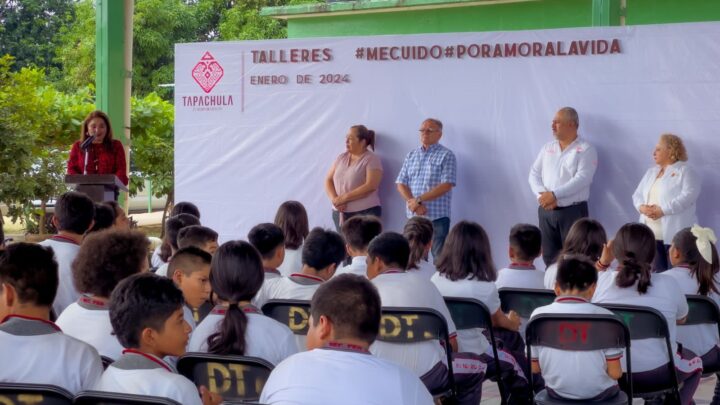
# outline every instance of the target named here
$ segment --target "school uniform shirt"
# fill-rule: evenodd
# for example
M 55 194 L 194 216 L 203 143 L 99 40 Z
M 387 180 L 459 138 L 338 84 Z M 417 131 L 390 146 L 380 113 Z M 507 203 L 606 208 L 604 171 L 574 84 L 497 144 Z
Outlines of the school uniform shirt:
M 500 301 L 497 289 L 494 283 L 471 278 L 471 275 L 464 279 L 453 281 L 441 274 L 436 272 L 430 279 L 444 297 L 455 297 L 476 299 L 486 305 L 491 315 L 497 312 L 500 307 Z M 474 328 L 472 329 L 462 329 L 457 331 L 457 337 L 459 352 L 470 352 L 478 354 L 488 353 L 492 355 L 490 344 L 487 339 L 483 334 L 483 328 Z
M 157 269 L 155 273 L 156 275 L 165 277 L 169 277 L 168 275 L 169 263 L 162 263 Z
M 678 325 L 677 336 L 678 341 L 686 348 L 690 350 L 699 356 L 704 355 L 714 348 L 719 345 L 720 341 L 718 334 L 718 328 L 714 325 Z M 677 284 L 681 292 L 686 295 L 699 295 L 698 289 L 699 285 L 697 281 L 691 274 L 689 268 L 685 267 L 675 267 L 662 273 L 664 275 L 672 277 Z M 713 299 L 716 303 L 720 303 L 720 296 L 712 291 L 708 294 L 709 298 Z M 720 285 L 720 275 L 716 275 L 715 280 L 715 285 Z
M 497 289 L 508 288 L 545 289 L 544 279 L 545 273 L 531 265 L 512 264 L 506 268 L 500 269 L 498 273 L 498 277 L 495 283 Z M 518 331 L 524 339 L 525 331 L 528 319 L 520 317 L 521 321 Z
M 278 271 L 282 274 L 280 275 L 287 277 L 294 273 L 300 273 L 303 267 L 302 260 L 302 245 L 297 249 L 285 249 L 285 255 L 283 263 L 278 267 Z
M 409 272 L 419 275 L 429 280 L 430 280 L 437 271 L 435 265 L 431 262 L 422 258 L 417 264 L 418 269 L 408 269 Z
M 160 255 L 161 253 L 161 246 L 158 246 L 153 252 L 152 256 L 151 257 L 151 267 L 156 268 L 160 266 L 165 263 L 162 259 Z
M 68 391 L 74 395 L 81 391 L 92 389 L 100 378 L 103 371 L 102 363 L 97 351 L 90 345 L 65 334 L 54 323 L 40 319 L 15 315 L 10 315 L 4 319 L 0 326 L 0 382 L 30 383 L 55 385 Z
M 618 348 L 611 348 L 603 350 L 585 351 L 569 351 L 540 346 L 531 346 L 531 360 L 539 362 L 541 372 L 547 386 L 564 398 L 571 399 L 589 399 L 599 395 L 609 388 L 616 386 L 617 382 L 607 374 L 607 361 L 620 359 L 623 355 L 623 350 Z M 532 314 L 530 319 L 541 314 L 595 314 L 612 315 L 612 312 L 604 308 L 591 304 L 585 298 L 569 296 L 557 297 L 554 303 L 535 309 Z
M 243 308 L 248 320 L 245 335 L 245 356 L 259 357 L 276 365 L 289 356 L 298 352 L 297 342 L 294 335 L 287 326 L 261 314 L 257 308 L 249 306 Z M 194 332 L 188 345 L 188 352 L 208 352 L 208 337 L 219 330 L 224 319 L 226 308 L 216 307 L 198 326 Z
M 80 295 L 74 286 L 71 266 L 81 246 L 71 239 L 61 235 L 56 235 L 51 238 L 39 243 L 40 245 L 53 248 L 54 256 L 58 264 L 58 274 L 59 282 L 56 296 L 52 307 L 57 317 L 70 305 L 76 301 Z
M 398 365 L 374 356 L 360 349 L 345 349 L 343 345 L 330 343 L 329 347 L 316 349 L 294 355 L 285 360 L 274 369 L 264 387 L 259 402 L 272 405 L 287 404 L 330 405 L 341 403 L 347 405 L 428 405 L 433 404 L 433 399 L 420 379 L 410 371 Z
M 378 290 L 383 307 L 416 307 L 433 309 L 439 312 L 446 320 L 450 337 L 456 336 L 456 328 L 448 309 L 441 294 L 432 282 L 420 276 L 408 272 L 390 269 L 371 280 Z M 446 363 L 445 350 L 438 340 L 404 344 L 390 343 L 376 340 L 369 350 L 377 356 L 409 368 L 419 376 L 424 375 L 440 362 Z
M 335 277 L 341 274 L 353 274 L 365 277 L 367 278 L 367 271 L 366 256 L 356 256 L 352 258 L 351 263 L 338 269 L 335 273 L 333 277 Z
M 183 312 L 183 316 L 184 320 L 188 323 L 191 328 L 191 333 L 193 332 L 197 325 L 197 321 L 195 319 L 195 314 L 194 314 L 192 309 L 186 304 L 182 306 Z
M 670 245 L 675 234 L 685 227 L 690 227 L 697 222 L 696 211 L 696 203 L 701 187 L 701 180 L 686 162 L 679 161 L 666 167 L 663 175 L 660 179 L 656 179 L 660 170 L 660 166 L 654 166 L 647 171 L 638 185 L 632 196 L 633 204 L 638 211 L 640 206 L 649 202 L 650 189 L 655 185 L 659 205 L 664 215 L 659 219 L 663 235 L 662 239 L 666 245 Z M 641 213 L 639 222 L 646 223 L 650 219 Z
M 268 291 L 274 283 L 278 282 L 282 277 L 281 273 L 276 269 L 264 269 L 264 279 L 263 283 L 261 287 L 251 301 L 252 305 L 261 308 L 267 300 Z
M 548 289 L 553 290 L 555 286 L 556 282 L 557 274 L 557 262 L 547 267 L 545 271 L 544 276 L 543 283 L 545 288 Z
M 645 294 L 640 294 L 637 290 L 637 284 L 627 288 L 621 288 L 617 286 L 615 280 L 618 273 L 615 269 L 599 273 L 597 287 L 592 302 L 597 304 L 608 303 L 650 307 L 656 309 L 664 315 L 668 326 L 673 353 L 677 353 L 677 332 L 676 321 L 688 315 L 688 306 L 685 298 L 673 278 L 659 273 L 652 273 L 651 278 L 651 285 Z M 632 341 L 631 359 L 632 363 L 632 371 L 635 373 L 652 370 L 668 363 L 666 342 L 662 339 L 643 339 Z M 683 362 L 675 355 L 676 367 L 681 367 Z M 625 365 L 623 360 L 623 368 L 625 371 Z
M 112 334 L 113 330 L 110 320 L 108 304 L 104 302 L 96 300 L 90 297 L 82 296 L 78 301 L 68 306 L 58 318 L 56 323 L 63 331 L 67 335 L 87 343 L 94 347 L 101 356 L 105 356 L 114 360 L 120 357 L 124 349 L 118 340 L 116 336 Z
M 203 405 L 197 387 L 187 378 L 177 373 L 172 366 L 156 356 L 129 349 L 124 352 L 122 356 L 113 363 L 106 369 L 94 390 L 101 391 L 169 398 L 183 405 Z

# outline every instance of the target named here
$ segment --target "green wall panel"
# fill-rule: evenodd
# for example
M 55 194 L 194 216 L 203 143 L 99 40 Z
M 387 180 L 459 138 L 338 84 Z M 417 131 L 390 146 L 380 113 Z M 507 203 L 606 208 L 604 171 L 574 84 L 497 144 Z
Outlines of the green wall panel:
M 720 0 L 627 0 L 627 9 L 626 24 L 631 25 L 671 23 L 713 21 L 720 21 Z

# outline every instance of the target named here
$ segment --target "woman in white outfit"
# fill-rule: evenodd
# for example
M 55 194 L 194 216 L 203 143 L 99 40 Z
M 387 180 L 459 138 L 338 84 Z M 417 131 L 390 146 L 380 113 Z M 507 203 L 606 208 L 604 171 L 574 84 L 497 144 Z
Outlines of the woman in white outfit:
M 670 134 L 662 134 L 656 146 L 653 155 L 656 165 L 646 172 L 633 194 L 633 204 L 640 214 L 640 222 L 648 225 L 655 235 L 657 250 L 656 258 L 653 264 L 653 271 L 664 271 L 669 268 L 667 252 L 675 234 L 683 228 L 690 227 L 697 222 L 696 213 L 696 203 L 700 190 L 700 180 L 694 171 L 687 164 L 688 156 L 682 140 L 676 135 Z

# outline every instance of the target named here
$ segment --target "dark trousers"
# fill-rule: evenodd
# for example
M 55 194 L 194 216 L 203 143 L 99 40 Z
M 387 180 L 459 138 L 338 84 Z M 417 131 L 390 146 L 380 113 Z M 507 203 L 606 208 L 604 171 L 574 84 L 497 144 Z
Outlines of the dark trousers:
M 435 263 L 441 252 L 448 234 L 450 226 L 450 219 L 447 217 L 442 217 L 432 221 L 433 229 L 433 235 L 431 251 L 433 257 L 433 261 Z
M 546 265 L 550 265 L 556 261 L 558 255 L 562 248 L 564 240 L 575 221 L 581 218 L 588 217 L 589 214 L 587 202 L 582 202 L 566 207 L 561 207 L 551 210 L 546 210 L 540 206 L 538 208 L 539 227 L 542 234 L 542 242 L 543 260 Z
M 332 216 L 335 227 L 338 234 L 341 230 L 341 226 L 343 222 L 355 216 L 368 215 L 373 215 L 379 217 L 382 215 L 382 210 L 381 206 L 376 206 L 364 210 L 353 212 L 339 212 L 335 210 L 332 211 Z
M 668 253 L 670 245 L 665 245 L 663 240 L 656 240 L 656 253 L 655 257 L 653 261 L 653 272 L 663 272 L 671 267 L 669 261 Z

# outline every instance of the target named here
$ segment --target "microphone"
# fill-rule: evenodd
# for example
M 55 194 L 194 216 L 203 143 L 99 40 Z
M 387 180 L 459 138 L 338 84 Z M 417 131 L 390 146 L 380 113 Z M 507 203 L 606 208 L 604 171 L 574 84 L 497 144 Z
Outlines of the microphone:
M 84 141 L 82 143 L 80 146 L 81 150 L 85 151 L 86 150 L 88 149 L 91 144 L 95 139 L 96 138 L 96 134 L 95 133 L 91 133 L 89 137 Z

